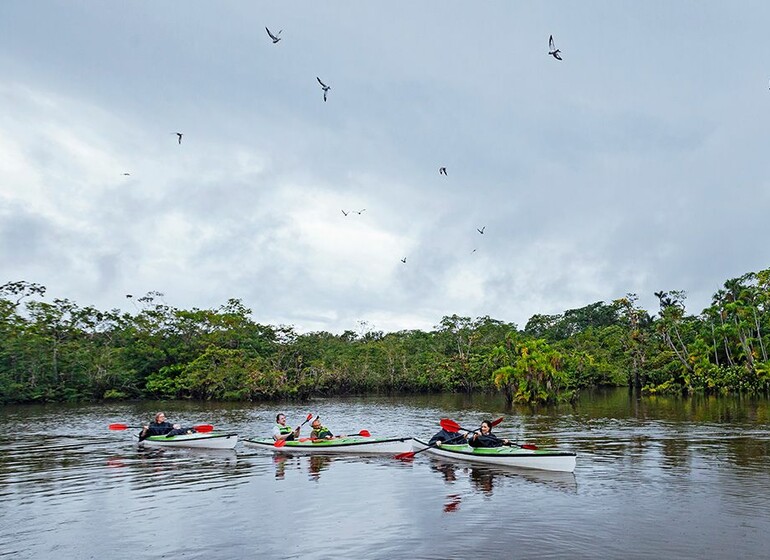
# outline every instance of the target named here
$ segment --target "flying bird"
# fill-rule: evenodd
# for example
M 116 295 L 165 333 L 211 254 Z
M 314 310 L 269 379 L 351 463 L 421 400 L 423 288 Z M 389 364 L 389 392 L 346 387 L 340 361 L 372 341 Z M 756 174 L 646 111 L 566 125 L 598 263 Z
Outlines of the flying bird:
M 366 210 L 365 208 L 357 211 L 354 211 L 359 215 L 360 215 Z
M 439 174 L 443 174 L 445 177 L 447 174 L 447 172 L 446 167 L 440 167 L 439 170 Z
M 561 55 L 560 54 L 560 49 L 556 49 L 552 35 L 550 35 L 549 40 L 549 52 L 548 54 L 552 56 L 556 59 L 561 61 L 562 59 Z
M 278 34 L 279 36 L 282 31 L 281 29 L 277 34 L 277 35 L 273 35 L 270 30 L 266 27 L 265 28 L 266 30 L 273 43 L 274 44 L 275 44 L 281 40 L 281 38 L 277 36 Z
M 349 212 L 346 212 L 344 209 L 340 211 L 345 215 L 343 216 L 348 216 Z
M 401 259 L 401 262 L 405 264 L 407 260 L 405 256 L 404 258 Z
M 130 173 L 126 172 L 124 172 L 123 175 L 126 176 L 130 176 Z
M 323 96 L 325 103 L 327 100 L 327 93 L 330 89 L 330 86 L 328 86 L 321 81 L 319 77 L 316 78 L 318 82 L 321 86 L 323 90 Z
M 484 234 L 485 226 L 484 226 L 480 229 L 477 228 L 477 230 L 478 232 L 483 235 Z
M 181 144 L 183 135 L 183 133 L 176 132 L 172 132 L 172 134 L 176 134 L 178 138 L 178 144 Z

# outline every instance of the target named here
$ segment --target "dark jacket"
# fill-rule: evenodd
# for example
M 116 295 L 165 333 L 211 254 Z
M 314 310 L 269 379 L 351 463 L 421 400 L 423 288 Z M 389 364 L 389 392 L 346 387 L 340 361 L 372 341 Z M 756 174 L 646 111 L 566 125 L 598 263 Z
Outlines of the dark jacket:
M 153 421 L 148 425 L 148 429 L 145 431 L 143 430 L 139 435 L 140 441 L 145 439 L 150 436 L 165 435 L 169 436 L 172 435 L 178 435 L 195 432 L 194 428 L 183 428 L 175 429 L 172 423 L 167 421 L 160 423 Z
M 461 434 L 447 431 L 442 428 L 442 429 L 433 436 L 429 441 L 429 445 L 433 445 L 439 442 L 445 443 L 460 444 L 464 442 L 464 438 Z
M 494 447 L 500 447 L 504 445 L 503 440 L 499 438 L 495 435 L 491 433 L 487 435 L 479 434 L 472 438 L 468 440 L 468 444 L 473 447 L 483 447 L 487 448 Z
M 145 437 L 157 435 L 165 435 L 169 433 L 174 430 L 173 424 L 167 421 L 160 423 L 152 421 L 148 426 L 147 430 L 144 434 Z

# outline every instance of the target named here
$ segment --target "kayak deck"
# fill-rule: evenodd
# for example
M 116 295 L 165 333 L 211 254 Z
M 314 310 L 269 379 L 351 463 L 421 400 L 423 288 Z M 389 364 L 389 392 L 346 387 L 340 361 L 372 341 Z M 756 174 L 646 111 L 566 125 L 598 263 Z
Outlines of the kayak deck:
M 294 441 L 288 441 L 280 447 L 275 447 L 275 441 L 271 438 L 243 439 L 244 446 L 276 452 L 301 453 L 379 453 L 386 454 L 408 452 L 412 446 L 412 438 L 408 437 L 396 438 L 385 438 L 354 436 L 350 436 L 314 442 L 307 438 Z
M 140 445 L 144 445 L 164 447 L 186 447 L 216 449 L 233 449 L 237 443 L 238 439 L 238 435 L 234 433 L 212 432 L 206 433 L 196 433 L 171 436 L 150 436 L 140 441 Z
M 415 451 L 425 450 L 425 452 L 436 456 L 475 463 L 480 463 L 505 466 L 563 472 L 573 472 L 576 465 L 576 453 L 549 449 L 542 449 L 532 450 L 515 447 L 475 448 L 465 444 L 457 445 L 446 445 L 430 447 L 427 442 L 415 438 L 413 445 Z

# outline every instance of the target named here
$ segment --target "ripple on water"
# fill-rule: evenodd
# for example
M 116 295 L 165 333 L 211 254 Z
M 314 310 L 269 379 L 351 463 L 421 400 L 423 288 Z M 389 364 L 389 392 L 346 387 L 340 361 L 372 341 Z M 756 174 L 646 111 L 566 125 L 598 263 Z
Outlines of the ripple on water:
M 180 557 L 338 558 L 343 550 L 347 557 L 371 558 L 402 557 L 435 558 L 479 557 L 498 558 L 646 558 L 761 557 L 766 550 L 764 536 L 770 527 L 764 508 L 770 496 L 769 434 L 767 425 L 678 418 L 668 409 L 665 416 L 588 410 L 587 406 L 521 413 L 505 411 L 493 400 L 438 397 L 407 399 L 333 399 L 281 405 L 293 423 L 311 413 L 320 414 L 333 431 L 350 432 L 366 429 L 376 435 L 431 436 L 443 416 L 472 427 L 485 417 L 505 417 L 497 432 L 503 436 L 578 452 L 575 474 L 544 473 L 449 463 L 422 455 L 407 463 L 388 457 L 313 456 L 272 455 L 238 445 L 234 451 L 140 448 L 133 434 L 106 431 L 110 422 L 138 423 L 150 415 L 150 407 L 163 406 L 174 420 L 192 424 L 207 421 L 247 438 L 267 433 L 274 420 L 276 406 L 179 403 L 3 409 L 0 420 L 19 428 L 16 434 L 0 430 L 0 497 L 0 552 L 22 558 L 72 557 L 137 558 Z M 94 435 L 94 425 L 105 433 Z

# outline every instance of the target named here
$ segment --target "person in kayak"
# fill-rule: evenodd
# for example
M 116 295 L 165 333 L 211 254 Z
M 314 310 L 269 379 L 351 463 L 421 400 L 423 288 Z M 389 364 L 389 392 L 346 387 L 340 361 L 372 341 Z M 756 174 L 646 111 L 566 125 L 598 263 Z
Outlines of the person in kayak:
M 465 436 L 456 432 L 449 432 L 443 428 L 433 436 L 432 436 L 428 443 L 430 445 L 435 445 L 439 446 L 444 443 L 460 444 L 463 443 L 463 439 Z
M 465 436 L 468 438 L 468 444 L 473 447 L 499 447 L 510 444 L 509 440 L 498 438 L 492 431 L 491 421 L 484 420 L 481 424 L 479 430 L 470 433 Z
M 178 424 L 173 424 L 167 421 L 164 412 L 159 412 L 154 416 L 154 421 L 149 424 L 144 426 L 142 431 L 140 434 L 140 441 L 150 436 L 163 435 L 169 436 L 193 433 L 195 428 L 184 429 Z
M 327 428 L 321 424 L 319 417 L 316 417 L 311 424 L 312 430 L 310 436 L 311 440 L 315 441 L 322 440 L 330 440 L 336 437 L 347 437 L 343 435 L 336 436 Z
M 299 437 L 300 428 L 293 429 L 286 425 L 286 415 L 280 412 L 276 417 L 276 424 L 273 428 L 272 436 L 275 441 L 281 440 L 292 441 Z

